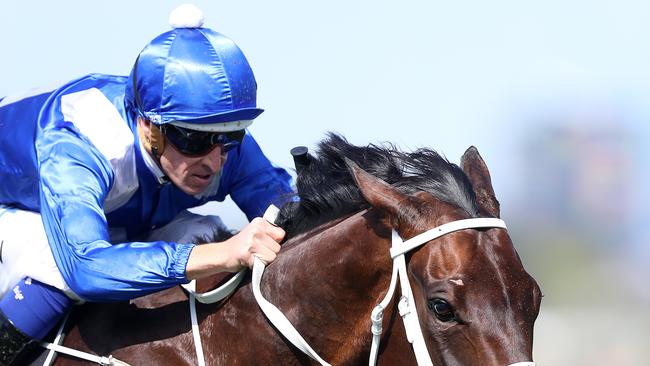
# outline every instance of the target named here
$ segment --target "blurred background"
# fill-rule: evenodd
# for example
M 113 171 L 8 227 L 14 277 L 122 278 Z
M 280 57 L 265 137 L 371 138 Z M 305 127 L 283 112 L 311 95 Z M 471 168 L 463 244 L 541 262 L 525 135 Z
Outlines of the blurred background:
M 194 1 L 205 13 L 206 25 L 232 38 L 244 51 L 259 81 L 258 103 L 266 110 L 250 128 L 270 158 L 280 166 L 294 168 L 288 149 L 301 144 L 313 149 L 328 130 L 341 133 L 356 145 L 389 141 L 405 149 L 432 147 L 457 164 L 466 147 L 476 145 L 490 168 L 503 216 L 528 271 L 537 279 L 545 295 L 535 330 L 534 356 L 539 365 L 642 365 L 650 355 L 650 256 L 648 215 L 645 210 L 650 206 L 649 134 L 650 102 L 650 2 L 627 0 L 445 2 L 439 1 L 311 1 Z M 127 75 L 139 51 L 154 37 L 169 29 L 166 18 L 179 1 L 1 1 L 0 10 L 0 97 L 36 87 L 53 86 L 92 72 Z M 231 202 L 202 208 L 218 212 L 231 227 L 240 228 L 246 221 Z

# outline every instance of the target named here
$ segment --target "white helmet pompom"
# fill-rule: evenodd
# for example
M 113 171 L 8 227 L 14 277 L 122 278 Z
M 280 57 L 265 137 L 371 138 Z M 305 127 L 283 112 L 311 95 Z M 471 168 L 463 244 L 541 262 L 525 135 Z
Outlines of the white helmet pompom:
M 204 15 L 202 11 L 196 6 L 192 4 L 182 4 L 176 8 L 170 13 L 169 20 L 169 24 L 174 28 L 200 28 L 204 23 Z

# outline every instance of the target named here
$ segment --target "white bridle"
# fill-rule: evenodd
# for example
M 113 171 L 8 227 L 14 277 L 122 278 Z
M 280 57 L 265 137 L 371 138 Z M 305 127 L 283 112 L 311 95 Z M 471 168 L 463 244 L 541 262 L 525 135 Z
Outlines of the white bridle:
M 431 366 L 432 364 L 420 326 L 414 299 L 406 269 L 405 254 L 410 251 L 432 240 L 452 232 L 467 229 L 490 228 L 507 228 L 504 221 L 494 218 L 475 218 L 455 221 L 435 227 L 404 242 L 395 230 L 392 231 L 392 240 L 390 252 L 393 263 L 392 275 L 388 291 L 383 299 L 371 312 L 371 330 L 373 337 L 369 361 L 369 366 L 375 366 L 382 332 L 383 312 L 393 298 L 397 283 L 399 279 L 402 295 L 397 306 L 404 323 L 408 340 L 412 345 L 418 366 Z M 261 279 L 265 268 L 264 262 L 256 257 L 254 263 L 252 277 L 252 287 L 254 295 L 261 309 L 270 321 L 283 336 L 304 353 L 322 365 L 330 365 L 314 351 L 279 309 L 265 299 L 260 290 Z M 221 287 L 206 294 L 195 294 L 195 280 L 184 286 L 190 293 L 190 312 L 193 335 L 199 366 L 205 366 L 195 305 L 195 300 L 205 303 L 211 303 L 221 300 L 234 291 L 245 274 L 244 269 Z M 64 353 L 102 365 L 129 365 L 111 357 L 101 357 L 60 346 L 63 324 L 54 344 L 43 344 L 44 347 L 56 352 Z M 270 206 L 263 217 L 273 224 L 279 210 L 274 206 Z M 513 363 L 507 366 L 537 366 L 533 361 Z M 51 365 L 53 353 L 51 354 L 43 365 Z
M 433 228 L 404 242 L 395 230 L 392 231 L 392 240 L 390 252 L 393 262 L 392 275 L 388 291 L 384 298 L 374 309 L 371 314 L 371 330 L 373 337 L 369 362 L 369 366 L 375 366 L 382 332 L 383 312 L 392 299 L 398 279 L 401 286 L 401 297 L 398 304 L 398 309 L 404 324 L 408 340 L 412 345 L 418 366 L 433 366 L 429 355 L 420 326 L 413 294 L 407 274 L 405 257 L 406 253 L 432 240 L 452 232 L 467 229 L 492 228 L 507 228 L 504 220 L 493 218 L 471 218 L 473 219 L 458 220 Z M 270 321 L 282 335 L 304 353 L 322 365 L 330 365 L 314 351 L 284 315 L 272 304 L 263 297 L 260 290 L 260 284 L 265 264 L 256 257 L 253 269 L 252 283 L 254 295 L 260 307 Z M 278 211 L 268 210 L 264 216 L 269 222 L 274 223 Z M 507 366 L 535 366 L 535 362 L 528 361 L 511 364 Z
M 405 254 L 437 238 L 456 231 L 467 229 L 492 228 L 500 228 L 507 229 L 505 221 L 495 218 L 473 218 L 450 222 L 431 229 L 404 242 L 395 230 L 392 230 L 392 239 L 390 252 L 393 263 L 392 275 L 388 291 L 383 299 L 373 310 L 371 314 L 372 325 L 371 330 L 373 337 L 369 361 L 369 366 L 375 366 L 381 337 L 384 310 L 392 299 L 399 279 L 401 290 L 401 295 L 398 305 L 398 309 L 406 331 L 407 339 L 412 345 L 418 366 L 431 366 L 432 364 L 421 329 L 414 298 L 407 273 Z M 536 366 L 534 362 L 527 361 L 511 364 L 507 366 Z

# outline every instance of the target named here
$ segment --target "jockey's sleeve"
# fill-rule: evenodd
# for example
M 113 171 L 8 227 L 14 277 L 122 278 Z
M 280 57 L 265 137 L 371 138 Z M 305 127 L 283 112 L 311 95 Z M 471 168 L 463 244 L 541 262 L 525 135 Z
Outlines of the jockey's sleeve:
M 52 252 L 58 267 L 66 283 L 78 296 L 88 301 L 115 301 L 131 299 L 186 282 L 185 269 L 193 245 L 168 242 L 132 242 L 110 245 L 108 227 L 103 208 L 104 200 L 113 182 L 113 173 L 110 165 L 94 146 L 68 128 L 55 127 L 44 130 L 39 137 L 36 147 L 39 163 L 40 204 L 41 214 Z
M 247 132 L 239 149 L 235 149 L 229 153 L 222 177 L 221 195 L 229 194 L 238 207 L 244 212 L 249 220 L 261 216 L 271 203 L 279 207 L 293 194 L 291 183 L 292 178 L 283 168 L 273 165 L 264 154 L 251 134 Z

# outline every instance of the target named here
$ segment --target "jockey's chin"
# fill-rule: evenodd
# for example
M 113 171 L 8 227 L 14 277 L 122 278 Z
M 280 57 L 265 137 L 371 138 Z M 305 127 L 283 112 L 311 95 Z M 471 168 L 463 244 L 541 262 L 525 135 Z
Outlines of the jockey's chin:
M 167 147 L 160 158 L 160 162 L 163 172 L 168 176 L 172 183 L 184 192 L 190 195 L 202 194 L 210 185 L 222 168 L 225 162 L 227 155 L 219 145 L 208 153 L 202 156 L 196 157 L 191 157 L 181 154 L 171 143 L 168 149 Z

